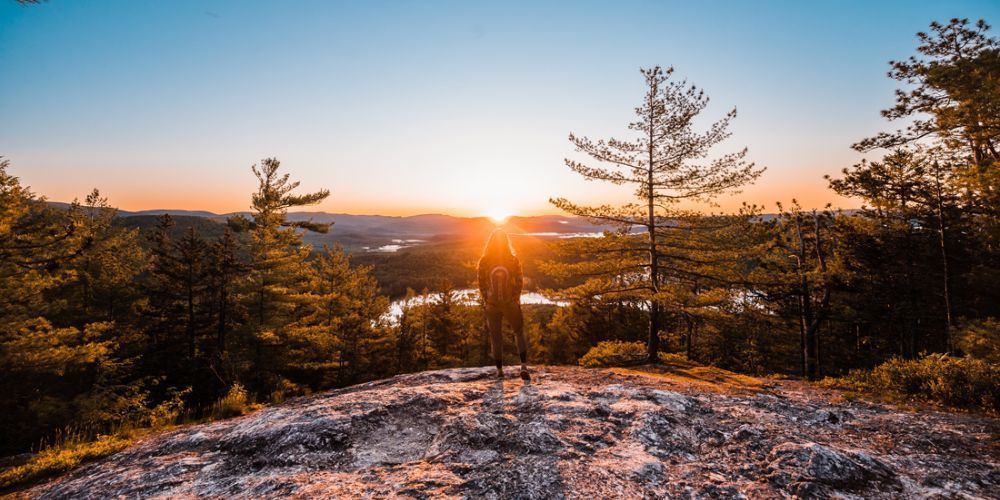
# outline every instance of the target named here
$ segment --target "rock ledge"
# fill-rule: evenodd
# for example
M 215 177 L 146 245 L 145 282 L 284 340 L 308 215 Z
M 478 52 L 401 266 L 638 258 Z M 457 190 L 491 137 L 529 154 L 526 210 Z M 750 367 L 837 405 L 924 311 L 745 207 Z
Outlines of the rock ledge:
M 672 383 L 669 379 L 627 373 L 566 367 L 546 367 L 535 370 L 535 383 L 525 386 L 518 380 L 493 381 L 489 368 L 452 369 L 407 375 L 301 398 L 235 419 L 193 426 L 147 438 L 126 450 L 24 493 L 33 497 L 225 497 L 442 496 L 500 498 L 621 497 L 872 497 L 957 496 L 990 497 L 1000 491 L 996 440 L 1000 426 L 995 419 L 947 413 L 910 413 L 879 405 L 843 402 L 792 383 L 778 383 L 768 391 L 745 394 L 712 392 Z

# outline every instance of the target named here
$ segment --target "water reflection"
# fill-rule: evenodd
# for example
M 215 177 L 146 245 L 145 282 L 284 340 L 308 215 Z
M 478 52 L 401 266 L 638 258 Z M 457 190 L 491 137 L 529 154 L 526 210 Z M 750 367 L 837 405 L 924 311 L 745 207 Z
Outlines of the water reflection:
M 391 302 L 389 310 L 385 316 L 387 320 L 393 323 L 397 322 L 402 315 L 403 309 L 408 306 L 420 305 L 435 302 L 441 294 L 435 293 L 424 295 L 419 295 L 410 299 L 401 299 Z M 521 304 L 567 306 L 568 302 L 564 301 L 552 300 L 539 293 L 533 292 L 526 292 L 521 294 Z M 479 292 L 475 289 L 459 289 L 454 292 L 455 302 L 464 305 L 475 305 L 479 303 Z

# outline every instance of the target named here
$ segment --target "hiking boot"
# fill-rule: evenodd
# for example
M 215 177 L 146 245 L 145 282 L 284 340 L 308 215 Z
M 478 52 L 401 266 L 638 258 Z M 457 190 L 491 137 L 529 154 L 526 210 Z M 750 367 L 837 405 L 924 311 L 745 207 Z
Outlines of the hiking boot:
M 530 381 L 530 375 L 528 370 L 526 366 L 522 366 L 520 370 L 520 378 L 525 381 Z
M 497 368 L 497 378 L 499 379 L 503 379 L 504 376 L 502 368 Z

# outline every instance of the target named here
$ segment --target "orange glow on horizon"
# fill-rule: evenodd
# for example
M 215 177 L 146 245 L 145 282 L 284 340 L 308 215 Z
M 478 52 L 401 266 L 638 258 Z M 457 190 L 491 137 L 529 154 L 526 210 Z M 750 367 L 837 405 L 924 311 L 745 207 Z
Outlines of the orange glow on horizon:
M 330 198 L 320 204 L 293 210 L 360 215 L 380 215 L 401 217 L 428 214 L 444 214 L 459 217 L 487 217 L 498 225 L 503 225 L 513 215 L 523 216 L 566 215 L 548 203 L 547 195 L 566 195 L 569 199 L 582 205 L 621 204 L 632 201 L 630 193 L 609 186 L 583 185 L 586 190 L 574 193 L 569 189 L 551 188 L 543 179 L 526 176 L 517 179 L 519 184 L 513 187 L 504 185 L 497 189 L 493 178 L 484 174 L 478 181 L 468 180 L 468 187 L 489 186 L 489 190 L 450 190 L 428 194 L 410 189 L 407 196 L 384 194 L 373 196 L 360 190 L 353 191 L 326 179 L 311 179 L 303 182 L 302 192 L 327 186 L 333 187 Z M 155 179 L 141 183 L 127 176 L 94 178 L 57 178 L 51 175 L 38 175 L 39 171 L 15 166 L 13 172 L 36 193 L 52 201 L 65 202 L 84 198 L 89 190 L 78 186 L 97 186 L 112 206 L 133 212 L 156 209 L 206 211 L 221 214 L 250 210 L 250 195 L 254 190 L 253 179 L 243 175 L 238 183 L 206 182 L 192 185 L 185 179 Z M 860 201 L 836 196 L 823 180 L 811 180 L 809 175 L 791 175 L 774 171 L 768 179 L 763 179 L 734 195 L 719 197 L 717 206 L 694 204 L 680 207 L 707 211 L 737 211 L 743 201 L 764 206 L 764 212 L 776 212 L 775 202 L 780 201 L 787 206 L 793 197 L 798 199 L 804 209 L 822 208 L 829 202 L 836 208 L 855 208 L 861 205 Z M 428 190 L 438 189 L 441 184 L 425 178 L 424 185 Z

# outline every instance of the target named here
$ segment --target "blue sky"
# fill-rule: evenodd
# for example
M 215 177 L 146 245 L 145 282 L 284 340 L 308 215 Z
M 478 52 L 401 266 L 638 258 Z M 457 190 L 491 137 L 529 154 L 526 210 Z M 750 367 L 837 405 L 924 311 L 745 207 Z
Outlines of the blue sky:
M 124 209 L 179 208 L 231 211 L 246 209 L 255 184 L 248 166 L 266 156 L 277 156 L 305 189 L 327 187 L 333 194 L 319 209 L 338 212 L 404 214 L 439 212 L 473 216 L 489 211 L 552 213 L 547 197 L 564 196 L 584 202 L 618 202 L 628 197 L 623 189 L 583 181 L 563 165 L 563 158 L 576 155 L 566 138 L 570 131 L 592 137 L 622 136 L 643 88 L 638 67 L 673 64 L 678 75 L 705 89 L 712 99 L 706 118 L 716 118 L 735 105 L 740 113 L 721 152 L 748 145 L 751 159 L 769 169 L 756 185 L 719 201 L 724 209 L 746 201 L 767 205 L 797 197 L 807 206 L 857 204 L 834 196 L 821 178 L 861 159 L 849 146 L 858 139 L 890 127 L 877 113 L 890 104 L 896 83 L 885 76 L 888 60 L 914 54 L 916 34 L 934 20 L 963 17 L 999 22 L 1000 1 L 788 2 L 417 2 L 85 1 L 53 0 L 33 7 L 0 0 L 0 154 L 11 160 L 13 173 L 49 199 L 69 200 L 97 187 Z

